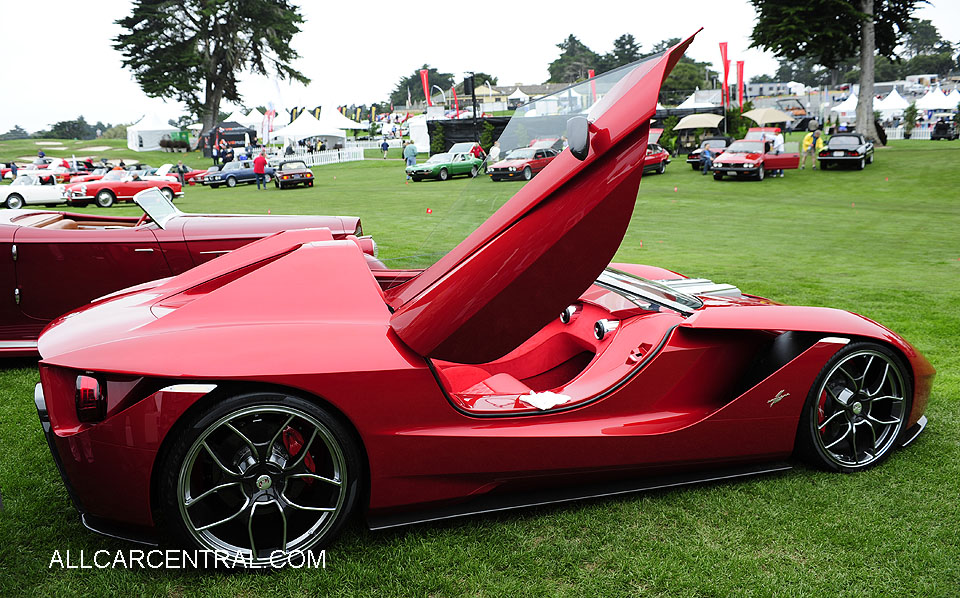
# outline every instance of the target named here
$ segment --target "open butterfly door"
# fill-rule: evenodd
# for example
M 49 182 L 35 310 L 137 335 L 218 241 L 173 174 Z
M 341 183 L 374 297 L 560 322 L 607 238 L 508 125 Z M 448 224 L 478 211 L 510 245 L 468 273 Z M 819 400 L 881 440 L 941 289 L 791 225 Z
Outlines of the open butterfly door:
M 635 205 L 649 133 L 649 121 L 654 115 L 661 85 L 692 41 L 693 36 L 667 51 L 627 68 L 627 73 L 591 107 L 587 117 L 572 115 L 566 131 L 570 146 L 461 243 L 417 277 L 387 291 L 387 301 L 394 310 L 390 323 L 397 336 L 422 356 L 462 363 L 484 363 L 501 357 L 524 342 L 582 294 L 609 263 L 623 239 Z

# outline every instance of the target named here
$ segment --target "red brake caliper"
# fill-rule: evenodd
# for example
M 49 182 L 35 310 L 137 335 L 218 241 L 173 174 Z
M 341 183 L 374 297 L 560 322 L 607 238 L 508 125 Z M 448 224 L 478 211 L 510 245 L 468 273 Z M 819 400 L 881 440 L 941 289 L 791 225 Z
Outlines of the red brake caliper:
M 301 434 L 294 428 L 287 426 L 282 433 L 283 443 L 290 457 L 296 457 L 304 446 L 304 440 Z M 308 452 L 303 459 L 305 466 L 311 473 L 315 473 L 315 465 L 311 454 Z M 309 478 L 302 478 L 308 485 L 312 484 L 313 480 Z

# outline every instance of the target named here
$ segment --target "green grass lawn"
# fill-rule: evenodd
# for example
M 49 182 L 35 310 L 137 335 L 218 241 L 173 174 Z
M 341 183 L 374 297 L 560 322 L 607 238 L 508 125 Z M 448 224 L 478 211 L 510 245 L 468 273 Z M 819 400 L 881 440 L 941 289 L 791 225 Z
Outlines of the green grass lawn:
M 956 596 L 960 590 L 960 416 L 960 351 L 960 142 L 898 141 L 877 150 L 875 163 L 863 171 L 788 171 L 784 179 L 718 182 L 693 171 L 679 157 L 662 176 L 644 176 L 636 209 L 617 259 L 658 265 L 692 276 L 708 277 L 781 302 L 835 307 L 856 311 L 899 331 L 939 369 L 927 412 L 931 424 L 916 443 L 877 468 L 854 475 L 827 474 L 803 467 L 775 476 L 414 527 L 372 534 L 357 521 L 327 551 L 327 569 L 230 575 L 158 570 L 66 570 L 47 568 L 54 550 L 114 551 L 132 546 L 89 533 L 81 526 L 49 454 L 31 399 L 37 377 L 35 360 L 8 361 L 0 366 L 0 538 L 0 595 L 255 595 L 566 596 Z M 387 259 L 416 255 L 438 240 L 448 243 L 467 232 L 478 214 L 504 201 L 521 184 L 483 179 L 406 184 L 400 160 L 374 160 L 317 168 L 315 188 L 284 191 L 188 187 L 178 206 L 185 211 L 359 215 Z M 2 142 L 0 159 L 22 149 Z M 109 209 L 110 214 L 137 213 L 136 207 Z

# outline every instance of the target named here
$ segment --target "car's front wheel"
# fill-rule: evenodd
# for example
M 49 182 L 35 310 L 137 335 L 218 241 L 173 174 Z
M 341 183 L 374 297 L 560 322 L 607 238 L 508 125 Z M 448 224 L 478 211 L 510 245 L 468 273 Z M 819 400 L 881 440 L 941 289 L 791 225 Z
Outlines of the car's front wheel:
M 235 187 L 237 183 L 236 178 L 234 177 L 228 177 L 226 180 L 226 185 L 231 188 Z
M 532 169 L 528 166 L 523 168 L 522 174 L 523 180 L 527 181 L 531 180 L 533 176 Z
M 833 471 L 850 472 L 861 470 L 879 463 L 893 451 L 906 428 L 911 406 L 911 384 L 907 368 L 900 357 L 884 346 L 870 342 L 856 342 L 844 347 L 827 362 L 808 394 L 799 425 L 797 443 L 798 452 L 814 465 Z
M 449 176 L 449 174 L 446 168 L 442 168 L 439 172 L 439 180 L 444 181 L 448 180 Z
M 724 176 L 722 172 L 714 172 L 713 174 L 713 178 L 718 181 L 723 179 Z
M 5 203 L 6 207 L 10 209 L 19 209 L 24 206 L 24 202 L 23 198 L 19 194 L 13 193 L 8 196 Z
M 170 201 L 173 201 L 174 197 L 174 193 L 173 192 L 170 188 L 165 187 L 161 189 L 161 193 Z
M 158 485 L 163 524 L 167 532 L 182 544 L 206 550 L 225 551 L 255 565 L 275 564 L 282 555 L 323 548 L 337 535 L 356 503 L 361 472 L 360 450 L 343 424 L 326 410 L 309 401 L 283 393 L 261 393 L 240 394 L 215 403 L 182 426 L 162 459 Z
M 111 191 L 107 190 L 102 190 L 95 196 L 95 201 L 98 207 L 107 208 L 112 206 L 115 201 L 115 197 Z
M 756 176 L 758 181 L 763 181 L 765 177 L 765 169 L 763 165 L 761 164 L 758 171 Z

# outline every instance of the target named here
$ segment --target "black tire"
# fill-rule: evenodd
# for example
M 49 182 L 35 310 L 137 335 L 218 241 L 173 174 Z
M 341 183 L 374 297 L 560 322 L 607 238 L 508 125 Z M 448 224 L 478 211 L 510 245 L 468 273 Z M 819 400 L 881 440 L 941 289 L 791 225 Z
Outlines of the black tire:
M 219 187 L 221 185 L 217 184 L 209 184 L 210 188 L 215 189 Z
M 656 170 L 656 173 L 661 175 L 665 173 L 666 163 L 665 161 L 661 161 L 658 166 Z
M 271 564 L 271 553 L 285 545 L 289 552 L 321 550 L 336 537 L 356 505 L 362 472 L 360 451 L 349 431 L 337 418 L 311 401 L 282 393 L 261 392 L 238 395 L 211 403 L 205 410 L 189 417 L 171 433 L 172 443 L 164 450 L 157 473 L 161 527 L 172 542 L 180 546 L 239 554 L 259 565 Z M 335 509 L 329 512 L 306 509 L 302 507 Z M 208 529 L 197 529 L 213 523 Z
M 912 391 L 909 370 L 900 356 L 885 346 L 871 342 L 853 342 L 837 352 L 821 370 L 809 392 L 800 418 L 796 445 L 798 455 L 814 466 L 831 471 L 850 473 L 872 467 L 887 458 L 900 443 L 905 432 L 912 404 Z M 863 438 L 859 447 L 856 442 L 859 435 Z M 871 439 L 873 443 L 872 452 L 867 448 Z
M 415 176 L 411 177 L 414 182 L 419 182 L 423 179 L 420 177 Z
M 724 175 L 722 172 L 714 172 L 713 175 L 714 180 L 719 181 L 723 179 Z
M 226 179 L 226 186 L 230 188 L 231 188 L 235 187 L 237 183 L 236 178 L 231 176 Z
M 862 170 L 864 169 L 866 164 L 866 160 L 865 158 L 861 158 L 859 162 L 857 164 L 857 168 L 858 170 Z
M 763 181 L 765 177 L 765 169 L 764 165 L 761 164 L 758 171 L 756 176 L 758 181 Z
M 161 193 L 170 201 L 172 202 L 174 198 L 174 194 L 170 188 L 165 187 L 161 189 Z
M 874 155 L 872 153 L 868 155 L 867 156 L 866 163 L 868 164 L 872 164 L 874 159 Z
M 13 193 L 8 196 L 5 202 L 6 207 L 9 209 L 19 209 L 23 207 L 25 203 L 22 197 L 18 193 Z
M 477 176 L 478 172 L 478 168 L 475 166 L 474 166 L 471 168 L 470 175 L 471 178 L 475 178 Z
M 116 199 L 114 195 L 111 191 L 105 189 L 100 191 L 99 191 L 95 197 L 95 202 L 98 207 L 108 208 L 114 205 Z
M 314 185 L 313 181 L 310 181 L 306 183 L 306 186 L 312 188 Z
M 497 177 L 491 177 L 491 180 L 495 182 L 501 182 L 502 179 Z
M 524 168 L 522 172 L 522 176 L 525 181 L 530 181 L 533 177 L 532 169 L 528 166 L 524 167 Z
M 442 168 L 439 172 L 439 173 L 438 177 L 440 181 L 445 181 L 449 179 L 449 174 L 446 168 Z
M 691 169 L 695 171 L 700 169 L 700 167 L 696 164 L 691 164 Z

